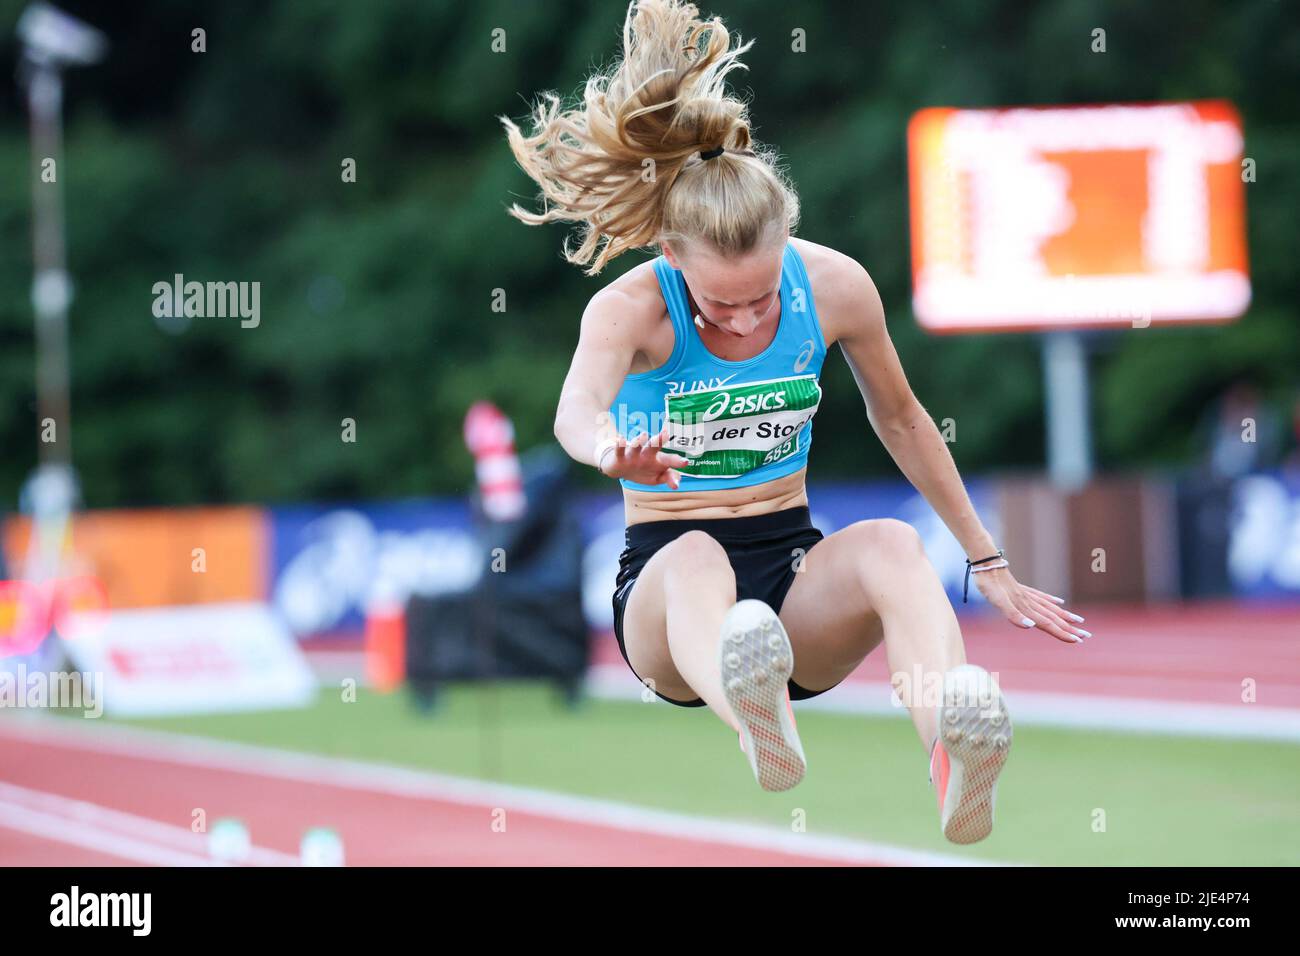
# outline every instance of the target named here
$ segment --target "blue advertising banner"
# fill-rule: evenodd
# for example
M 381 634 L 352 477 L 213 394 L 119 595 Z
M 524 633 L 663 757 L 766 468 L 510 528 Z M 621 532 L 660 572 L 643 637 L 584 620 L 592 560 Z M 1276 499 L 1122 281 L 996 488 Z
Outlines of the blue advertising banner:
M 472 530 L 468 503 L 458 499 L 423 499 L 399 502 L 328 507 L 271 508 L 271 601 L 296 636 L 303 638 L 339 633 L 361 633 L 365 612 L 373 601 L 404 600 L 412 594 L 433 595 L 471 588 L 481 572 L 480 547 Z
M 430 498 L 391 502 L 268 508 L 267 567 L 271 578 L 263 590 L 294 634 L 302 639 L 338 634 L 359 635 L 363 628 L 366 609 L 377 601 L 402 603 L 412 594 L 431 596 L 470 589 L 478 580 L 488 558 L 473 526 L 469 501 L 458 498 Z M 1244 476 L 1232 486 L 1228 534 L 1228 568 L 1233 594 L 1248 598 L 1300 600 L 1300 471 L 1271 471 Z M 909 483 L 895 480 L 856 483 L 811 483 L 808 491 L 813 523 L 828 535 L 858 521 L 892 516 L 914 526 L 957 612 L 973 611 L 985 604 L 977 588 L 971 587 L 970 604 L 960 603 L 966 555 L 941 520 Z M 584 614 L 594 630 L 612 627 L 611 599 L 619 554 L 625 545 L 622 497 L 612 490 L 576 496 L 574 505 L 585 539 L 582 558 Z M 995 481 L 971 480 L 965 484 L 979 514 L 996 539 L 1002 540 Z
M 1228 567 L 1234 594 L 1259 598 L 1300 597 L 1300 472 L 1273 471 L 1243 476 L 1234 482 L 1231 496 Z
M 372 601 L 453 592 L 473 587 L 485 561 L 472 527 L 468 504 L 454 498 L 342 507 L 297 507 L 272 509 L 272 602 L 299 638 L 362 631 L 365 609 Z M 888 516 L 906 521 L 920 531 L 927 553 L 959 610 L 965 553 L 924 499 L 906 482 L 883 481 L 870 483 L 813 485 L 808 492 L 813 521 L 827 536 L 857 521 Z M 575 505 L 584 532 L 583 579 L 584 614 L 593 630 L 612 629 L 611 597 L 620 554 L 625 542 L 622 497 L 614 492 L 580 496 Z M 998 535 L 990 485 L 971 481 L 967 488 L 985 523 Z M 971 588 L 970 610 L 983 602 L 976 588 Z

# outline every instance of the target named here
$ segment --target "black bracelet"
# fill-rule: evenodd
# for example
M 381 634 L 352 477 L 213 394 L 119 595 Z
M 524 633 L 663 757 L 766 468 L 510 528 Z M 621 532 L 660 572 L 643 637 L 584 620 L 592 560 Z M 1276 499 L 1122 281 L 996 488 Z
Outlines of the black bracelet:
M 1003 549 L 999 549 L 999 551 L 994 555 L 974 561 L 966 558 L 966 571 L 963 589 L 963 603 L 967 603 L 969 581 L 972 565 L 983 563 L 1004 557 Z

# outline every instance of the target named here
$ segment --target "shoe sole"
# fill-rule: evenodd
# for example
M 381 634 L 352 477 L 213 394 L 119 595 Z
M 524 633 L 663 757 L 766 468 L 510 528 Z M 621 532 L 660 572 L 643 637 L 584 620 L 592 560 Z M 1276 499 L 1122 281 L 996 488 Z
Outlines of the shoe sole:
M 737 602 L 724 617 L 720 650 L 720 664 L 724 694 L 739 722 L 742 746 L 760 787 L 768 791 L 789 790 L 800 782 L 806 773 L 806 759 L 792 718 L 786 706 L 787 683 L 793 671 L 793 652 L 786 632 L 775 612 L 763 601 L 748 599 Z
M 939 716 L 942 742 L 949 759 L 949 775 L 940 826 L 946 839 L 957 844 L 973 843 L 988 837 L 993 825 L 997 779 L 1009 753 L 1013 733 L 1009 714 L 997 683 L 982 667 L 966 664 L 953 668 L 944 675 L 943 698 Z

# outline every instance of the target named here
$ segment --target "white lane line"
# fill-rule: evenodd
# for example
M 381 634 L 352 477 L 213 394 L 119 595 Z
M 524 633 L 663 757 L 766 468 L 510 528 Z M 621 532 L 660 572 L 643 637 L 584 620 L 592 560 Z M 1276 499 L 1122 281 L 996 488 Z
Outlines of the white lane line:
M 158 866 L 209 866 L 222 865 L 210 859 L 174 850 L 144 841 L 102 830 L 95 826 L 77 823 L 59 815 L 45 813 L 22 806 L 0 801 L 0 828 L 13 830 L 48 840 L 102 853 L 126 860 Z
M 847 837 L 792 832 L 783 828 L 682 814 L 613 801 L 477 780 L 357 760 L 330 757 L 145 729 L 31 715 L 0 723 L 0 736 L 7 734 L 52 745 L 179 764 L 416 799 L 430 799 L 478 807 L 501 807 L 575 823 L 842 862 L 891 865 L 958 866 L 1014 865 L 998 861 L 911 849 Z
M 203 857 L 207 857 L 207 836 L 184 827 L 106 807 L 98 804 L 0 781 L 0 803 L 63 819 L 75 824 L 96 829 L 100 831 L 149 842 L 160 846 Z M 268 848 L 251 846 L 247 862 L 259 866 L 299 866 L 298 857 Z

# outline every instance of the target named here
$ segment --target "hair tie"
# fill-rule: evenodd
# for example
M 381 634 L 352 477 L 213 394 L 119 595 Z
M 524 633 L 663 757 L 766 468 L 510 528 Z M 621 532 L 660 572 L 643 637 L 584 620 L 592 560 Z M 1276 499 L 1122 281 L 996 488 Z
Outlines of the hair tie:
M 724 151 L 724 147 L 720 145 L 714 149 L 707 151 L 700 151 L 700 159 L 706 161 L 721 155 Z

